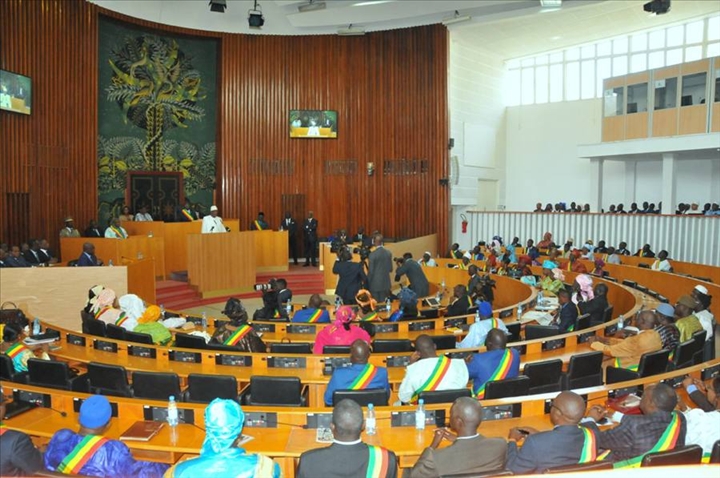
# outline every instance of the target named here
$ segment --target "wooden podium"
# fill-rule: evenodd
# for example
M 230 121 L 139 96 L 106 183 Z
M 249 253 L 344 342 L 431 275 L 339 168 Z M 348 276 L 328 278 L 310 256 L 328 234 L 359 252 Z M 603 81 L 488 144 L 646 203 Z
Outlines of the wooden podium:
M 95 247 L 97 257 L 105 262 L 108 266 L 111 259 L 114 265 L 126 265 L 131 262 L 139 261 L 145 259 L 154 259 L 155 273 L 159 278 L 164 279 L 165 259 L 165 246 L 163 237 L 151 237 L 145 236 L 131 236 L 125 239 L 87 238 L 60 238 L 60 245 L 61 256 L 64 262 L 78 259 L 83 251 L 83 244 L 90 241 Z
M 209 298 L 251 291 L 255 281 L 256 261 L 254 232 L 231 232 L 222 234 L 187 234 L 187 267 L 189 283 L 194 287 L 203 298 Z
M 265 230 L 261 231 L 252 231 L 255 242 L 256 272 L 276 272 L 288 270 L 288 255 L 289 249 L 287 231 L 278 231 Z

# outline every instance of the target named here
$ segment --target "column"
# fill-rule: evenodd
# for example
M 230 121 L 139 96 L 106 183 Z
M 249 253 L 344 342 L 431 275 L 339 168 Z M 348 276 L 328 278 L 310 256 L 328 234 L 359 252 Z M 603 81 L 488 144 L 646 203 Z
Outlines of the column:
M 720 159 L 711 159 L 711 181 L 710 202 L 717 202 L 718 198 L 720 198 Z M 702 207 L 702 203 L 700 206 Z
M 603 170 L 604 158 L 591 158 L 592 183 L 590 189 L 590 206 L 592 211 L 599 212 L 602 210 L 603 204 Z
M 662 156 L 663 163 L 662 178 L 662 214 L 674 214 L 676 203 L 676 180 L 675 176 L 676 168 L 676 159 L 675 154 L 669 153 L 664 153 Z
M 624 200 L 625 210 L 629 210 L 631 204 L 635 202 L 636 192 L 636 167 L 637 161 L 630 159 L 625 159 L 625 195 Z

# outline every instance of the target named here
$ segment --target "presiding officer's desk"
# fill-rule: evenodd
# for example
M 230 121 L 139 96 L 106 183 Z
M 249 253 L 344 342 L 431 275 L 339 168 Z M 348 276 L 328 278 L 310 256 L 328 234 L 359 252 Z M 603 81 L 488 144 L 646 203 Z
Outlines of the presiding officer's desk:
M 244 433 L 255 438 L 242 446 L 249 452 L 258 452 L 270 456 L 280 464 L 286 477 L 294 476 L 296 461 L 302 452 L 327 445 L 315 442 L 315 431 L 311 422 L 328 420 L 329 408 L 300 408 L 243 406 L 246 418 Z M 81 402 L 90 395 L 76 392 L 49 389 L 8 382 L 2 382 L 5 393 L 39 393 L 38 400 L 47 399 L 46 408 L 33 409 L 4 422 L 5 427 L 25 432 L 43 443 L 59 429 L 66 428 L 77 430 L 77 411 Z M 548 415 L 550 402 L 558 393 L 548 393 L 539 395 L 482 401 L 486 415 L 478 431 L 488 437 L 506 437 L 510 428 L 517 426 L 530 426 L 544 431 L 553 428 Z M 177 407 L 182 410 L 192 410 L 195 425 L 183 423 L 178 426 L 177 439 L 173 442 L 169 428 L 165 427 L 148 442 L 126 442 L 136 458 L 173 463 L 185 454 L 198 454 L 204 437 L 204 422 L 203 413 L 206 405 L 180 402 Z M 411 467 L 422 451 L 432 440 L 435 427 L 429 425 L 424 431 L 416 431 L 413 426 L 396 426 L 398 413 L 405 412 L 413 414 L 415 407 L 376 407 L 378 433 L 373 436 L 361 435 L 364 441 L 389 448 L 398 455 L 400 467 Z M 676 383 L 686 376 L 707 380 L 720 369 L 720 358 L 710 362 L 656 376 L 614 384 L 575 390 L 587 399 L 588 405 L 603 404 L 606 399 L 642 389 L 644 385 L 665 381 Z M 107 397 L 116 411 L 105 436 L 117 438 L 138 420 L 152 419 L 153 409 L 165 409 L 167 402 L 133 398 Z M 443 423 L 447 423 L 451 403 L 427 405 L 427 410 Z

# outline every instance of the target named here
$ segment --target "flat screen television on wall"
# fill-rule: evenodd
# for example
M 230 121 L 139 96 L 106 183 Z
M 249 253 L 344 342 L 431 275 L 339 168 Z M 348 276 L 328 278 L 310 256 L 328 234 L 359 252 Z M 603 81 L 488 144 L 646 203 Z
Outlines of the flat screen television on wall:
M 31 101 L 32 97 L 31 86 L 31 80 L 29 77 L 5 70 L 0 70 L 0 109 L 13 112 L 30 115 L 31 113 Z
M 337 138 L 337 111 L 327 110 L 290 110 L 289 117 L 289 129 L 291 138 L 316 138 L 320 139 Z

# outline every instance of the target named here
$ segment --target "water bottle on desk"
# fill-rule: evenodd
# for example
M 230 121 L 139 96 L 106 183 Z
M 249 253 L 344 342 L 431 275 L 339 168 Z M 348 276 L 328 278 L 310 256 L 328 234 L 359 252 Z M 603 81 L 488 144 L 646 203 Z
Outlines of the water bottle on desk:
M 475 323 L 480 322 L 481 318 L 480 317 L 479 307 L 478 305 L 478 310 L 476 310 L 475 317 Z
M 170 428 L 171 438 L 171 442 L 175 442 L 177 438 L 177 426 L 179 422 L 177 404 L 175 400 L 175 396 L 171 395 L 169 399 L 167 410 L 167 422 Z
M 517 314 L 518 320 L 522 318 L 523 310 L 523 306 L 520 304 L 519 303 L 517 310 Z
M 288 300 L 286 306 L 286 312 L 288 316 L 288 318 L 291 314 L 293 309 L 292 310 L 292 305 L 290 300 Z
M 336 296 L 335 303 L 335 310 L 337 311 L 342 305 L 342 301 L 340 297 L 338 296 Z
M 372 403 L 369 403 L 367 412 L 365 428 L 367 435 L 376 435 L 376 420 L 374 406 Z
M 35 336 L 40 334 L 41 332 L 40 319 L 36 317 L 35 317 L 33 322 L 33 326 L 32 333 Z
M 166 312 L 163 304 L 160 304 L 161 317 L 163 321 L 164 319 L 165 321 L 165 312 Z
M 205 332 L 207 331 L 207 315 L 205 311 L 203 311 L 202 316 L 202 323 L 201 321 L 202 327 L 202 331 Z
M 108 263 L 109 268 L 110 267 L 113 267 L 113 262 L 111 258 Z
M 425 430 L 425 420 L 426 418 L 424 406 L 424 399 L 419 399 L 417 408 L 415 414 L 415 426 L 416 430 Z
M 537 296 L 538 300 L 538 304 L 541 305 L 543 304 L 544 296 L 542 291 L 539 291 Z
M 623 329 L 625 325 L 624 322 L 625 322 L 624 317 L 623 315 L 620 315 L 618 319 L 618 324 L 617 326 L 618 330 L 622 330 Z
M 389 315 L 391 311 L 391 303 L 390 298 L 386 298 L 386 307 L 385 305 L 386 311 Z

